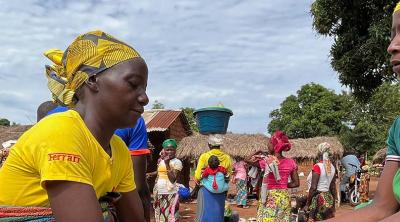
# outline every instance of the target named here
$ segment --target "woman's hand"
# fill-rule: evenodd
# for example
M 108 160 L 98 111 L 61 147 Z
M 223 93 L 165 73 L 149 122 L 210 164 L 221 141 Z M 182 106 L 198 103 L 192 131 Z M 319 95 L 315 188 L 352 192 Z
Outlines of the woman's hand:
M 146 179 L 149 179 L 156 176 L 157 175 L 157 171 L 153 171 L 155 172 L 146 173 Z
M 309 205 L 307 205 L 303 208 L 304 212 L 309 212 Z

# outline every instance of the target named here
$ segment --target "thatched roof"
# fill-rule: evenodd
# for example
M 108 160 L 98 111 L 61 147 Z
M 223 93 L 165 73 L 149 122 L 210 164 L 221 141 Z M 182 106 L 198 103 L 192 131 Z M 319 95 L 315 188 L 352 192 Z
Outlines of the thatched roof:
M 234 157 L 247 157 L 258 151 L 268 151 L 268 142 L 269 138 L 267 136 L 260 134 L 226 134 L 224 137 L 224 144 L 222 148 L 226 153 Z M 316 149 L 317 145 L 323 142 L 327 142 L 331 144 L 333 153 L 335 156 L 340 157 L 343 155 L 343 148 L 337 137 L 314 137 L 316 138 L 302 139 L 294 139 L 289 141 L 292 143 L 292 149 L 284 155 L 296 159 L 313 159 L 317 158 L 317 154 Z M 203 153 L 208 151 L 207 136 L 198 134 L 192 136 L 186 137 L 178 144 L 177 157 L 182 159 L 189 158 L 198 158 Z
M 384 161 L 386 157 L 387 148 L 382 148 L 384 149 L 381 149 L 378 151 L 376 153 L 373 157 L 373 158 L 372 162 L 375 163 L 373 164 L 378 163 L 380 164 Z
M 9 140 L 16 140 L 26 131 L 32 126 L 30 125 L 19 125 L 15 126 L 0 126 L 0 148 L 2 148 L 1 144 Z
M 238 156 L 242 157 L 246 157 L 251 155 L 256 152 L 262 150 L 266 151 L 268 143 L 268 137 L 264 135 L 260 134 L 225 134 L 224 137 L 224 145 L 220 148 L 228 154 L 234 157 Z M 183 138 L 178 145 L 177 153 L 177 157 L 182 159 L 189 158 L 198 158 L 201 154 L 206 152 L 209 150 L 208 145 L 208 136 L 204 135 L 197 134 L 195 135 Z
M 317 147 L 320 143 L 327 142 L 332 145 L 331 146 L 333 155 L 337 158 L 338 158 L 342 157 L 344 150 L 342 145 L 338 139 L 337 137 L 313 137 L 315 138 L 301 139 L 294 139 L 290 140 L 290 141 L 292 145 L 292 149 L 288 152 L 285 153 L 285 156 L 292 158 L 299 159 L 316 159 L 317 157 Z

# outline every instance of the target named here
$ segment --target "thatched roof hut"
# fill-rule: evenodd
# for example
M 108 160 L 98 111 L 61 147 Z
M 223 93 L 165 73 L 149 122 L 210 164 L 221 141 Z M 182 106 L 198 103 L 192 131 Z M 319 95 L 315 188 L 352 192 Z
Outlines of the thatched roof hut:
M 382 162 L 385 160 L 386 156 L 387 148 L 382 148 L 384 149 L 381 149 L 375 153 L 374 157 L 373 155 L 373 161 L 372 159 L 373 164 L 379 163 L 378 164 L 384 163 Z
M 30 125 L 18 125 L 14 126 L 0 126 L 0 148 L 2 148 L 1 144 L 9 140 L 16 140 L 26 131 L 32 126 Z
M 269 138 L 267 136 L 260 134 L 226 134 L 224 137 L 224 144 L 222 148 L 226 153 L 234 157 L 247 157 L 258 151 L 268 151 L 268 142 Z M 343 156 L 343 147 L 336 137 L 314 137 L 316 138 L 300 139 L 294 139 L 289 141 L 292 143 L 292 148 L 289 152 L 285 152 L 285 156 L 297 159 L 316 159 L 317 157 L 316 147 L 323 142 L 327 142 L 331 144 L 333 153 L 337 158 Z M 196 159 L 203 153 L 208 151 L 208 147 L 207 142 L 208 136 L 198 134 L 192 136 L 186 137 L 178 144 L 177 157 L 183 159 L 191 158 Z
M 290 141 L 292 145 L 292 149 L 288 152 L 285 153 L 285 156 L 296 159 L 314 159 L 318 158 L 317 155 L 317 147 L 320 143 L 327 142 L 331 144 L 332 154 L 333 154 L 335 158 L 341 158 L 343 154 L 344 150 L 342 145 L 338 139 L 337 137 L 313 137 L 315 138 L 301 139 L 294 139 L 290 140 Z
M 233 157 L 246 157 L 251 155 L 256 152 L 261 150 L 266 151 L 267 149 L 269 137 L 261 134 L 233 134 L 229 133 L 229 134 L 224 135 L 224 145 L 220 148 Z M 209 150 L 208 145 L 208 137 L 209 136 L 198 134 L 183 138 L 178 145 L 177 153 L 177 157 L 181 159 L 186 159 L 199 158 L 201 154 L 206 152 Z

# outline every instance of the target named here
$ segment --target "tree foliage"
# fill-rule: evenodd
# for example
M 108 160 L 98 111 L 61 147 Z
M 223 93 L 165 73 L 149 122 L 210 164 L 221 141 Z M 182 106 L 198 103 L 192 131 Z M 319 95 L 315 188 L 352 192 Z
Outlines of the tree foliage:
M 395 80 L 395 76 L 391 70 L 389 62 L 389 56 L 386 50 L 390 40 L 391 18 L 393 10 L 397 1 L 377 0 L 315 0 L 311 7 L 311 13 L 313 17 L 313 27 L 321 35 L 333 37 L 334 41 L 330 51 L 332 68 L 339 73 L 339 79 L 342 84 L 350 87 L 357 98 L 363 101 L 367 101 L 375 89 L 380 86 L 383 82 Z
M 190 107 L 183 107 L 181 108 L 188 121 L 189 124 L 192 131 L 193 132 L 199 132 L 199 131 L 193 112 L 194 114 L 195 109 Z
M 349 125 L 343 128 L 340 134 L 341 141 L 345 147 L 352 148 L 360 152 L 364 152 L 368 151 L 372 154 L 385 146 L 385 142 L 388 134 L 388 131 L 395 118 L 400 115 L 400 110 L 397 104 L 400 103 L 400 84 L 393 84 L 385 83 L 376 90 L 368 103 L 362 103 L 353 99 L 352 103 L 353 103 L 351 111 L 349 114 Z
M 301 87 L 296 96 L 292 95 L 286 98 L 282 103 L 280 108 L 272 111 L 270 114 L 271 121 L 268 127 L 269 134 L 277 130 L 283 130 L 291 138 L 306 138 L 329 135 L 337 135 L 340 131 L 343 122 L 346 121 L 346 114 L 348 110 L 347 102 L 340 96 L 318 84 L 311 83 Z
M 281 104 L 280 108 L 272 111 L 270 114 L 272 120 L 268 126 L 269 134 L 279 129 L 285 131 L 290 138 L 306 138 L 318 136 L 330 136 L 335 135 L 339 137 L 346 150 L 356 151 L 360 153 L 367 152 L 372 155 L 378 150 L 385 146 L 385 142 L 388 134 L 389 129 L 396 117 L 400 116 L 400 110 L 397 105 L 400 104 L 400 85 L 396 84 L 384 83 L 375 90 L 368 103 L 365 103 L 358 100 L 351 94 L 346 93 L 336 94 L 320 85 L 311 83 L 301 87 L 296 96 L 292 95 L 286 98 Z
M 152 109 L 164 109 L 165 108 L 164 104 L 160 102 L 157 100 L 155 100 L 152 106 Z
M 0 120 L 0 125 L 3 126 L 10 126 L 10 121 L 8 119 L 2 118 Z

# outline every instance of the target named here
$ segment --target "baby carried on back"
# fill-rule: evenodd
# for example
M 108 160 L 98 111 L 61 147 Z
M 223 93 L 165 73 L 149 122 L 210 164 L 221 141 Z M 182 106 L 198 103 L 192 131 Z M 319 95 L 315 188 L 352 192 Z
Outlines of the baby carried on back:
M 203 170 L 202 174 L 201 185 L 203 186 L 209 191 L 213 193 L 222 193 L 228 191 L 229 187 L 227 180 L 228 180 L 227 175 L 227 171 L 224 167 L 220 166 L 219 167 L 220 162 L 217 156 L 213 155 L 209 157 L 208 162 L 208 166 Z

